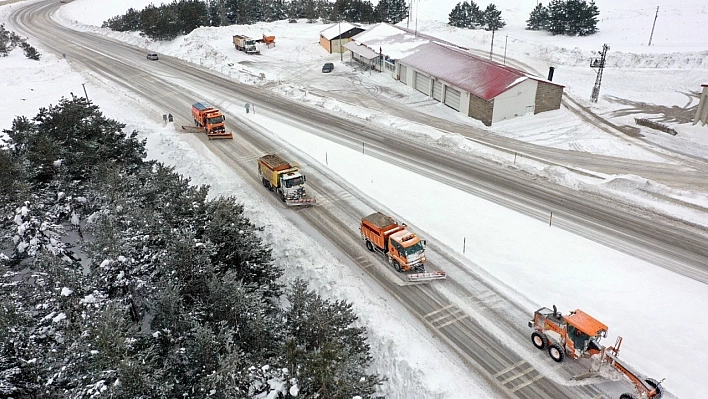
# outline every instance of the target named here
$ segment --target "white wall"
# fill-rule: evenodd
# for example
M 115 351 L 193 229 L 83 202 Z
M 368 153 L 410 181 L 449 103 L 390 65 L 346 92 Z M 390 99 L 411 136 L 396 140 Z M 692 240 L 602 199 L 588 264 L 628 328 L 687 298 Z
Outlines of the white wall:
M 538 82 L 531 79 L 526 80 L 506 91 L 498 96 L 494 99 L 494 106 L 493 110 L 492 123 L 524 115 L 528 113 L 533 113 L 535 105 L 535 99 Z

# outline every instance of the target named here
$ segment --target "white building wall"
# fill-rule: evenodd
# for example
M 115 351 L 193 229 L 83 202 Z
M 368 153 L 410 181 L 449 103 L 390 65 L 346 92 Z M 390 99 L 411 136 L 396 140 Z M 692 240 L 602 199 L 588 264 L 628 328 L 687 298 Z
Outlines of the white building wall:
M 468 116 L 470 100 L 470 93 L 464 90 L 459 89 L 461 90 L 460 101 L 460 107 L 459 112 L 465 115 L 466 116 Z
M 494 106 L 493 110 L 492 123 L 497 122 L 516 117 L 525 115 L 529 113 L 533 113 L 535 105 L 535 99 L 538 82 L 531 79 L 526 80 L 506 91 L 494 98 Z

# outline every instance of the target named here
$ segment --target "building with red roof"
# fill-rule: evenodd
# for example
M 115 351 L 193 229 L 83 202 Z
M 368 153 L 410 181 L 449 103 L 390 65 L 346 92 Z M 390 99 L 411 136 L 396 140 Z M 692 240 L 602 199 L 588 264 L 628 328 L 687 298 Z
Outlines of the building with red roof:
M 344 47 L 352 52 L 352 59 L 369 65 L 372 69 L 389 73 L 392 77 L 451 108 L 480 121 L 486 125 L 520 116 L 559 109 L 564 87 L 542 78 L 497 62 L 474 55 L 469 50 L 445 41 L 404 28 L 385 24 L 378 24 L 353 37 Z

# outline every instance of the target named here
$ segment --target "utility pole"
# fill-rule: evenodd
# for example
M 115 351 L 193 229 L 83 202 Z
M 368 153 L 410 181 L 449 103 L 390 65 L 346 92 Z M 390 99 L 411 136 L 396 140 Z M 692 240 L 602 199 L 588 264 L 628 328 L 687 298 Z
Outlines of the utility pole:
M 491 61 L 492 60 L 493 50 L 493 46 L 494 36 L 495 30 L 492 30 L 492 35 L 491 42 L 490 53 L 489 57 Z
M 652 28 L 649 41 L 648 46 L 651 46 L 655 25 L 658 17 L 659 6 L 657 6 L 655 17 Z
M 344 61 L 343 60 L 342 40 L 341 33 L 341 14 L 339 18 L 339 40 L 338 38 L 340 57 L 340 62 Z
M 601 58 L 592 60 L 590 65 L 593 69 L 598 67 L 596 80 L 592 92 L 591 101 L 596 103 L 598 99 L 601 83 L 602 76 L 605 65 L 607 51 L 611 48 L 605 43 L 601 52 L 597 53 L 601 55 Z
M 507 47 L 508 41 L 508 33 L 505 37 L 505 41 L 504 54 L 503 63 L 505 66 L 506 54 Z
M 416 6 L 415 24 L 415 35 L 417 38 L 417 30 L 418 18 L 417 14 L 418 8 L 418 3 Z M 417 3 L 420 0 L 416 0 Z
M 413 0 L 410 0 L 409 5 L 407 21 L 406 29 L 407 28 L 408 30 L 410 22 L 411 18 L 411 13 L 413 5 Z

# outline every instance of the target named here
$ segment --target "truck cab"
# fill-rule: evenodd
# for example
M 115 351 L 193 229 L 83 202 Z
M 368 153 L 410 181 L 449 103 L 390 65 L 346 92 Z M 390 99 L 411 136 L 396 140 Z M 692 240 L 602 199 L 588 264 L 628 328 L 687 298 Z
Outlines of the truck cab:
M 413 269 L 420 272 L 424 272 L 424 264 L 426 260 L 425 253 L 425 241 L 420 239 L 419 237 L 407 230 L 404 229 L 389 236 L 389 253 L 392 259 L 396 261 L 405 271 Z
M 280 180 L 279 191 L 283 200 L 293 200 L 303 198 L 305 194 L 305 186 L 306 178 L 298 170 L 293 172 L 288 172 L 280 174 Z
M 254 39 L 246 39 L 245 41 L 244 39 L 244 44 L 245 52 L 248 53 L 255 53 L 259 52 L 258 48 L 257 47 L 257 41 Z

